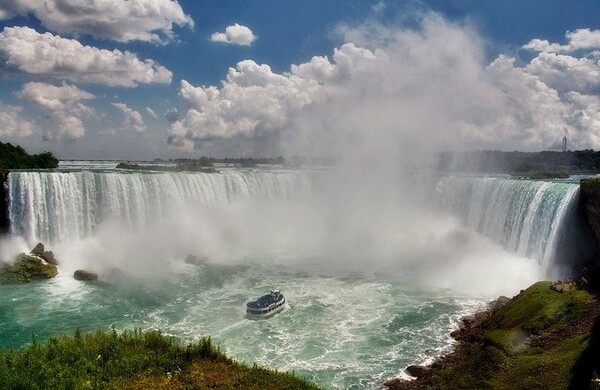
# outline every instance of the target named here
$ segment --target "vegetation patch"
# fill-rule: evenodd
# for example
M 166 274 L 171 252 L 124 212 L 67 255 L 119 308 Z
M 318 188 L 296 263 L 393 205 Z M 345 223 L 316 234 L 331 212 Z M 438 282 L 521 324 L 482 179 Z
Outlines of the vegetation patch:
M 178 172 L 192 172 L 215 173 L 218 171 L 211 166 L 213 165 L 207 165 L 201 161 L 197 163 L 188 162 L 179 164 L 174 166 L 152 165 L 144 165 L 128 163 L 120 163 L 115 167 L 118 169 L 128 170 L 143 171 L 155 171 Z
M 512 330 L 519 329 L 530 334 L 550 330 L 573 312 L 582 306 L 589 298 L 589 294 L 582 290 L 560 293 L 550 289 L 551 282 L 538 282 L 522 292 L 508 303 L 496 311 L 490 320 L 489 327 L 496 329 Z
M 0 142 L 0 170 L 7 169 L 46 169 L 58 167 L 58 161 L 52 153 L 48 152 L 32 155 L 28 154 L 21 146 Z
M 234 362 L 213 346 L 210 337 L 188 345 L 182 345 L 172 338 L 163 335 L 159 332 L 144 332 L 140 330 L 120 333 L 114 331 L 83 334 L 79 330 L 72 336 L 53 337 L 40 344 L 34 337 L 31 345 L 21 350 L 0 350 L 0 388 L 5 389 L 232 389 L 319 389 L 293 375 L 254 366 L 250 367 Z
M 594 177 L 582 179 L 580 181 L 580 186 L 584 187 L 588 187 L 599 186 L 600 184 L 600 176 L 598 177 Z
M 594 382 L 600 371 L 600 303 L 597 298 L 583 290 L 558 292 L 551 289 L 552 282 L 539 282 L 526 289 L 502 306 L 480 314 L 466 324 L 457 334 L 458 341 L 453 352 L 435 361 L 427 372 L 413 381 L 396 381 L 390 384 L 389 389 L 501 389 L 594 389 L 599 383 Z

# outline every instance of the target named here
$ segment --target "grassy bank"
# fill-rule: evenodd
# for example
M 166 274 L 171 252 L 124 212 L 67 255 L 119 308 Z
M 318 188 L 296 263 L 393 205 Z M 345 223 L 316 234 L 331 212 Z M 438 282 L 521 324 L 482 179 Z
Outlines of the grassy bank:
M 249 367 L 231 360 L 212 345 L 210 338 L 203 339 L 196 343 L 183 345 L 157 332 L 98 332 L 84 335 L 78 331 L 73 336 L 53 337 L 41 344 L 34 339 L 31 345 L 21 350 L 0 350 L 0 389 L 7 389 L 251 389 L 294 389 L 318 390 L 319 388 L 292 375 L 254 366 Z
M 539 282 L 525 290 L 501 307 L 478 316 L 456 335 L 459 341 L 454 352 L 435 362 L 430 370 L 415 381 L 398 383 L 391 389 L 582 389 L 600 389 L 600 383 L 596 380 L 600 371 L 600 303 L 596 297 L 583 290 L 560 292 L 552 291 L 550 282 Z

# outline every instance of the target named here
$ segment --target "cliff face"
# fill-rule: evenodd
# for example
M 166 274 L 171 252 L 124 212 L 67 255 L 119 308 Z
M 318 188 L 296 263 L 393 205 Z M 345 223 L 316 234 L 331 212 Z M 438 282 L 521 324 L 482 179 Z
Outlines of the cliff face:
M 8 200 L 8 190 L 7 192 L 8 174 L 9 172 L 0 168 L 0 234 L 9 232 Z
M 592 229 L 597 240 L 600 242 L 600 179 L 591 178 L 593 179 L 583 179 L 580 183 L 580 210 L 583 214 L 586 220 Z

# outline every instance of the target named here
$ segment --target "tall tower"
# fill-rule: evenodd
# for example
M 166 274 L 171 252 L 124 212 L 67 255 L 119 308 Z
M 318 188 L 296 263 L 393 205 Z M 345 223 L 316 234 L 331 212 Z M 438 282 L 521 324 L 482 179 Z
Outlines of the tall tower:
M 565 135 L 563 139 L 562 146 L 563 152 L 566 152 L 567 150 L 567 138 Z

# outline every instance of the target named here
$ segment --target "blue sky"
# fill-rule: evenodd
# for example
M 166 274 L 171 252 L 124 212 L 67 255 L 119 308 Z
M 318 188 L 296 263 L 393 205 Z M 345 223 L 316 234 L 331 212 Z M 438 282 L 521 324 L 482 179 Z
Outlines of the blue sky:
M 158 0 L 50 1 L 16 0 L 0 5 L 0 140 L 18 143 L 34 151 L 49 150 L 62 158 L 151 159 L 155 157 L 209 156 L 337 155 L 356 150 L 357 145 L 368 145 L 364 153 L 377 154 L 392 142 L 427 151 L 463 148 L 518 150 L 555 149 L 566 134 L 573 148 L 600 148 L 600 1 L 518 1 L 432 0 L 424 1 L 359 0 L 252 1 Z

